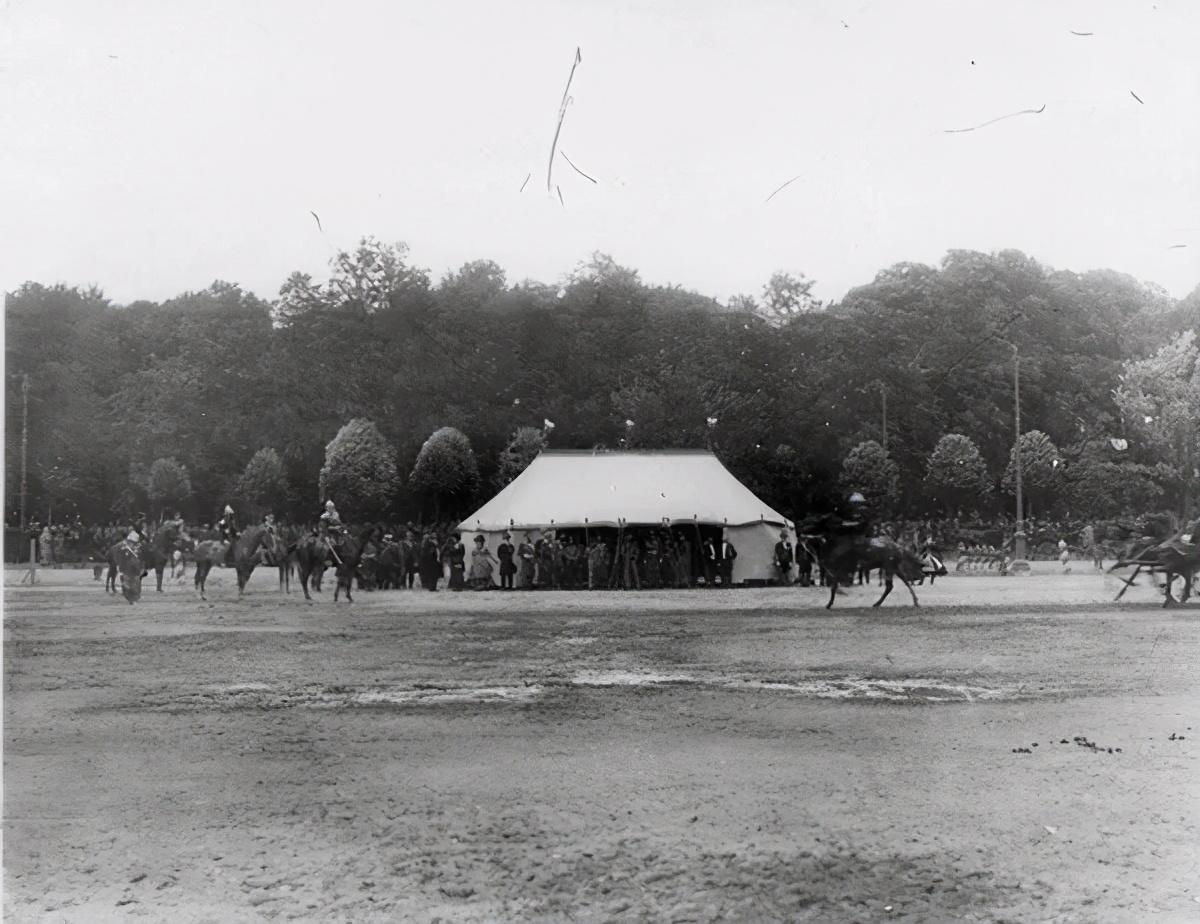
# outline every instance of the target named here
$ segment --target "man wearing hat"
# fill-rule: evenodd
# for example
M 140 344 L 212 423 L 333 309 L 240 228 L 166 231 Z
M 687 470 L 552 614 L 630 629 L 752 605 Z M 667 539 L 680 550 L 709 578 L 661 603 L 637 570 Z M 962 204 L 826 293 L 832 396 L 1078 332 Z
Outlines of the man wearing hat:
M 515 548 L 511 542 L 511 535 L 506 531 L 502 538 L 502 542 L 497 549 L 497 556 L 499 563 L 500 584 L 501 589 L 514 590 L 514 583 L 513 579 L 516 572 L 514 561 Z
M 780 534 L 780 541 L 776 543 L 774 557 L 775 564 L 780 573 L 783 586 L 789 586 L 793 580 L 791 574 L 794 558 L 794 551 L 786 530 L 782 530 Z
M 333 556 L 335 561 L 340 565 L 341 563 L 333 546 L 333 539 L 341 534 L 341 522 L 340 517 L 332 500 L 326 500 L 325 508 L 318 520 L 317 533 L 318 537 L 323 540 L 326 547 Z
M 224 509 L 223 516 L 217 523 L 217 528 L 220 534 L 222 541 L 233 542 L 237 535 L 234 510 L 231 506 L 227 504 Z
M 732 577 L 733 563 L 737 556 L 737 552 L 732 543 L 728 539 L 728 531 L 723 529 L 721 542 L 717 544 L 717 563 L 722 587 L 726 587 L 732 584 Z
M 140 555 L 141 549 L 141 537 L 136 530 L 130 530 L 125 539 L 123 544 L 129 551 L 135 555 Z
M 400 589 L 413 589 L 415 585 L 415 578 L 418 573 L 420 548 L 414 530 L 410 528 L 406 530 L 404 539 L 399 542 L 401 563 L 400 568 Z
M 340 531 L 341 525 L 340 517 L 332 500 L 325 501 L 325 508 L 319 519 L 318 528 L 323 533 L 336 533 Z

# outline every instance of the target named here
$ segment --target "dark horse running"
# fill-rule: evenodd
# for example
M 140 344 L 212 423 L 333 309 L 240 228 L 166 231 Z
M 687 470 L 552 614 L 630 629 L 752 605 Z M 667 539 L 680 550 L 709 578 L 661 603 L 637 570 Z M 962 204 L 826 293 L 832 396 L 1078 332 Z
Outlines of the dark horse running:
M 310 593 L 310 584 L 313 592 L 320 592 L 322 577 L 327 567 L 329 552 L 324 540 L 310 533 L 300 539 L 285 552 L 286 556 L 295 561 L 298 579 L 306 600 L 312 600 Z
M 1115 600 L 1120 600 L 1128 588 L 1134 585 L 1136 577 L 1143 569 L 1152 574 L 1163 573 L 1165 579 L 1163 607 L 1168 607 L 1176 603 L 1185 603 L 1190 595 L 1196 573 L 1200 568 L 1200 543 L 1188 543 L 1177 539 L 1143 548 L 1119 559 L 1110 569 L 1108 573 L 1131 565 L 1136 566 L 1132 575 L 1127 579 L 1122 578 L 1123 585 Z M 1176 577 L 1183 578 L 1179 601 L 1175 599 L 1171 588 Z
M 243 596 L 245 587 L 259 559 L 258 552 L 262 547 L 276 555 L 278 548 L 278 542 L 270 526 L 258 525 L 249 528 L 239 536 L 233 545 L 233 558 L 237 575 L 239 598 Z M 225 562 L 229 549 L 228 541 L 212 540 L 199 543 L 195 550 L 195 587 L 201 598 L 205 599 L 205 585 L 207 577 L 213 566 Z
M 109 566 L 109 575 L 106 581 L 106 591 L 112 584 L 112 592 L 116 593 L 116 581 L 119 574 L 122 594 L 131 605 L 139 599 L 141 595 L 142 578 L 145 568 L 144 553 L 136 552 L 124 541 L 114 545 L 107 551 L 106 556 Z
M 828 537 L 821 542 L 818 553 L 820 565 L 830 586 L 830 598 L 826 608 L 831 608 L 840 583 L 850 584 L 859 569 L 881 570 L 885 580 L 885 593 L 872 605 L 878 608 L 892 591 L 894 577 L 898 577 L 909 590 L 914 607 L 919 605 L 912 583 L 922 583 L 925 575 L 922 561 L 918 556 L 890 539 L 843 535 Z
M 156 588 L 159 593 L 163 591 L 164 570 L 170 564 L 173 568 L 174 553 L 178 550 L 183 550 L 189 541 L 177 525 L 171 524 L 163 524 L 155 531 L 147 542 L 143 544 L 143 555 L 147 570 L 153 570 L 156 575 Z
M 352 602 L 352 582 L 360 567 L 364 545 L 363 541 L 343 528 L 327 537 L 315 535 L 306 536 L 288 551 L 295 556 L 299 581 L 307 599 L 312 599 L 309 593 L 310 580 L 314 591 L 320 592 L 320 580 L 330 558 L 335 568 L 336 581 L 334 601 L 339 599 L 340 592 L 344 589 L 348 602 Z

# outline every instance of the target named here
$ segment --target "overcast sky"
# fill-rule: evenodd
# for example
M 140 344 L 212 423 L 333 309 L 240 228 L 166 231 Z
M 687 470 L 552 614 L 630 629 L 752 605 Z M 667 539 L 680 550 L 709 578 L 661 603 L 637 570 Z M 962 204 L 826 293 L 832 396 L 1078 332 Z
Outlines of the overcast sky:
M 947 249 L 1018 249 L 1057 269 L 1119 269 L 1183 297 L 1200 278 L 1200 2 L 706 2 L 519 0 L 508 2 L 64 2 L 9 0 L 3 3 L 0 146 L 0 282 L 7 291 L 23 282 L 99 284 L 113 301 L 161 300 L 224 278 L 270 299 L 295 269 L 326 279 L 329 257 L 366 235 L 410 244 L 412 261 L 438 277 L 472 259 L 493 259 L 515 280 L 556 281 L 596 249 L 610 253 L 649 282 L 679 284 L 719 298 L 760 291 L 775 270 L 802 272 L 817 280 L 817 296 L 833 300 L 898 260 L 937 263 Z M 547 169 L 561 101 L 577 47 L 581 49 L 557 146 L 593 183 L 556 154 L 549 193 Z

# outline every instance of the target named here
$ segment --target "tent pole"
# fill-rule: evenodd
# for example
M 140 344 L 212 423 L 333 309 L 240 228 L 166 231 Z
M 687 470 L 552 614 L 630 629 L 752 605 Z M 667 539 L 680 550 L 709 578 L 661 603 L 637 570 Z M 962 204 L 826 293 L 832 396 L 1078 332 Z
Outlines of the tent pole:
M 618 530 L 617 545 L 614 557 L 614 565 L 613 572 L 610 576 L 610 587 L 623 587 L 623 564 L 622 560 L 623 554 L 623 519 L 618 518 Z

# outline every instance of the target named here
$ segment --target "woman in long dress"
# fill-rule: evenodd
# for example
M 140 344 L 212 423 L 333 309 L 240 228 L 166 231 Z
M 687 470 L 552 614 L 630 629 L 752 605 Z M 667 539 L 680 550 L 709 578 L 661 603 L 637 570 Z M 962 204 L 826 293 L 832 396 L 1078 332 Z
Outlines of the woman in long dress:
M 461 541 L 460 533 L 453 533 L 451 542 L 446 546 L 445 558 L 449 560 L 450 570 L 448 584 L 449 589 L 453 591 L 461 591 L 465 588 L 466 550 Z
M 430 591 L 436 591 L 438 582 L 442 573 L 442 566 L 436 537 L 431 533 L 427 533 L 423 538 L 420 552 L 418 569 L 423 587 Z
M 494 567 L 499 562 L 486 547 L 484 535 L 477 535 L 474 540 L 474 547 L 471 553 L 470 578 L 471 585 L 477 590 L 485 590 L 491 586 Z

